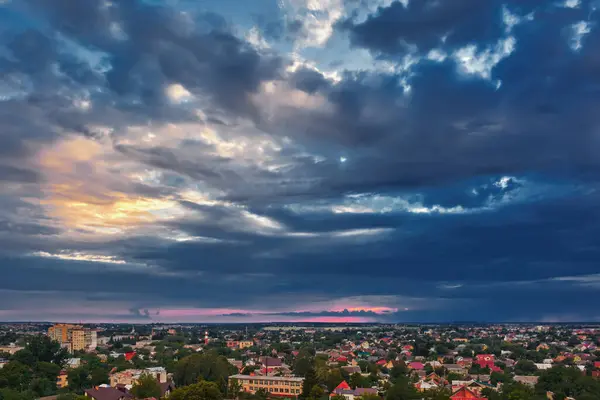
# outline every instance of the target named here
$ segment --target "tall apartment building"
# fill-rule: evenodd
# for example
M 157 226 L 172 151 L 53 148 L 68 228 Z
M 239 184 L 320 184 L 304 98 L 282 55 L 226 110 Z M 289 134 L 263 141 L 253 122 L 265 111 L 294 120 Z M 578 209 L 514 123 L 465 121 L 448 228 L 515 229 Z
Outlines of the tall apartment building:
M 77 329 L 82 328 L 81 326 L 69 324 L 56 324 L 48 329 L 48 335 L 51 339 L 56 341 L 60 343 L 67 343 L 71 341 L 71 334 L 73 329 Z
M 61 345 L 70 351 L 83 350 L 90 348 L 94 349 L 97 345 L 97 332 L 89 328 L 86 328 L 80 325 L 64 324 L 56 324 L 48 329 L 48 335 L 51 339 L 61 343 Z
M 293 397 L 300 395 L 304 378 L 300 377 L 286 377 L 264 376 L 239 375 L 231 375 L 228 380 L 236 380 L 240 385 L 243 391 L 253 393 L 260 389 L 263 389 L 272 395 L 276 396 Z

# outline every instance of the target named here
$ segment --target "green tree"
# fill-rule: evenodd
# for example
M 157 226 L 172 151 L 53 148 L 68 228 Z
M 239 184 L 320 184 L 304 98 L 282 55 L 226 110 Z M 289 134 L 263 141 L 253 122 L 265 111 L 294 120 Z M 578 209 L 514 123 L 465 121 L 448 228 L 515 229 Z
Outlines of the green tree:
M 370 386 L 368 380 L 359 373 L 355 373 L 350 376 L 349 383 L 349 385 L 353 388 L 362 388 Z
M 296 359 L 293 370 L 294 374 L 298 376 L 305 376 L 309 369 L 313 368 L 313 363 L 311 358 L 307 357 L 302 357 Z
M 56 384 L 55 382 L 56 378 L 50 380 L 44 377 L 37 377 L 31 380 L 29 388 L 34 392 L 41 397 L 48 396 L 55 394 L 56 390 Z
M 77 393 L 81 393 L 85 389 L 92 387 L 91 375 L 89 371 L 85 365 L 80 367 L 69 370 L 67 378 L 69 383 L 69 388 Z
M 4 388 L 5 389 L 0 389 L 0 400 L 29 400 L 36 397 L 29 397 L 31 398 L 26 397 L 26 394 L 12 389 Z
M 34 370 L 37 376 L 45 378 L 52 381 L 55 381 L 57 376 L 60 372 L 61 368 L 60 366 L 49 362 L 40 361 L 35 364 Z
M 104 367 L 96 367 L 91 370 L 90 376 L 91 384 L 92 386 L 96 386 L 109 383 L 109 377 L 107 369 Z
M 368 394 L 364 394 L 358 398 L 360 399 L 358 400 L 382 400 L 380 396 L 376 394 L 372 394 L 366 393 Z
M 231 398 L 237 399 L 242 389 L 242 386 L 237 379 L 231 379 L 230 377 L 229 381 L 227 393 L 228 397 Z
M 42 335 L 32 337 L 26 347 L 26 349 L 30 351 L 36 361 L 50 362 L 60 366 L 62 366 L 65 361 L 68 357 L 68 353 L 66 349 L 62 348 L 58 342 L 51 340 L 48 336 Z
M 131 392 L 135 397 L 139 399 L 152 398 L 159 398 L 161 394 L 161 389 L 159 383 L 155 377 L 149 374 L 143 374 L 138 380 L 135 385 L 131 388 Z
M 30 384 L 32 377 L 31 369 L 27 366 L 17 361 L 11 361 L 5 365 L 0 371 L 0 387 L 3 387 L 20 391 L 24 391 Z
M 340 369 L 339 368 L 336 368 L 329 371 L 325 384 L 330 392 L 332 390 L 341 383 L 344 379 Z
M 222 394 L 218 386 L 214 382 L 200 381 L 199 383 L 193 384 L 183 387 L 174 390 L 169 397 L 169 400 L 222 400 L 223 398 Z
M 310 395 L 310 393 L 313 387 L 318 384 L 318 380 L 316 374 L 315 369 L 311 366 L 304 376 L 304 380 L 302 388 L 302 392 L 300 396 L 299 397 L 303 399 L 307 399 Z
M 420 399 L 421 397 L 409 380 L 406 378 L 402 379 L 397 379 L 394 383 L 388 390 L 386 394 L 385 400 L 413 400 Z
M 201 379 L 216 382 L 221 381 L 225 385 L 219 389 L 226 392 L 226 384 L 228 376 L 234 374 L 238 371 L 234 366 L 230 364 L 224 356 L 220 356 L 216 353 L 211 351 L 204 354 L 194 354 L 183 358 L 176 363 L 174 370 L 174 375 L 175 383 L 179 386 L 189 385 L 197 382 Z
M 325 394 L 323 389 L 322 387 L 318 385 L 314 385 L 312 388 L 308 397 L 308 399 L 313 400 L 317 400 L 321 398 Z
M 533 374 L 537 371 L 537 367 L 536 367 L 534 362 L 529 360 L 519 360 L 515 366 L 514 371 L 516 375 L 529 375 Z

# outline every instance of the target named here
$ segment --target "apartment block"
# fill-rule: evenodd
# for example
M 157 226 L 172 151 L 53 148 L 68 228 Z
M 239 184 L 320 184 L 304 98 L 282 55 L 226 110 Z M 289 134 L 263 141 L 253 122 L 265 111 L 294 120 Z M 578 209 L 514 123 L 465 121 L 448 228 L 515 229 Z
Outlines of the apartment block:
M 230 376 L 228 380 L 237 380 L 244 392 L 254 393 L 259 390 L 262 389 L 274 396 L 295 397 L 301 394 L 304 378 L 298 377 L 287 377 L 265 376 L 255 376 L 238 374 Z
M 89 348 L 92 349 L 97 347 L 97 332 L 89 328 L 86 328 L 80 325 L 64 324 L 56 324 L 48 329 L 48 335 L 51 339 L 61 343 L 61 346 L 69 350 L 70 352 L 84 350 Z

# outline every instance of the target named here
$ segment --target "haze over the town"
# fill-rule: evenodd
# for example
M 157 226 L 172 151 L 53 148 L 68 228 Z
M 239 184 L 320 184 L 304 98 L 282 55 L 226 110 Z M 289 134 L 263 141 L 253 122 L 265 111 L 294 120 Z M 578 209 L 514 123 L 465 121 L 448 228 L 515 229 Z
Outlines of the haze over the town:
M 593 0 L 320 0 L 0 0 L 0 321 L 256 322 L 600 321 L 597 299 L 600 294 L 600 135 L 600 2 Z

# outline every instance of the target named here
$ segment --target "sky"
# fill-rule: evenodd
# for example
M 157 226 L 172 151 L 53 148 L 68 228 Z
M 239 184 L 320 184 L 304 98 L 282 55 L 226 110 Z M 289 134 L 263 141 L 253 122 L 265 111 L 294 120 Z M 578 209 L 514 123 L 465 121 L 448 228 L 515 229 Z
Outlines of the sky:
M 600 14 L 597 0 L 252 0 L 0 0 L 0 321 L 247 322 L 407 322 L 496 321 L 533 322 L 600 321 L 596 300 L 600 293 Z

